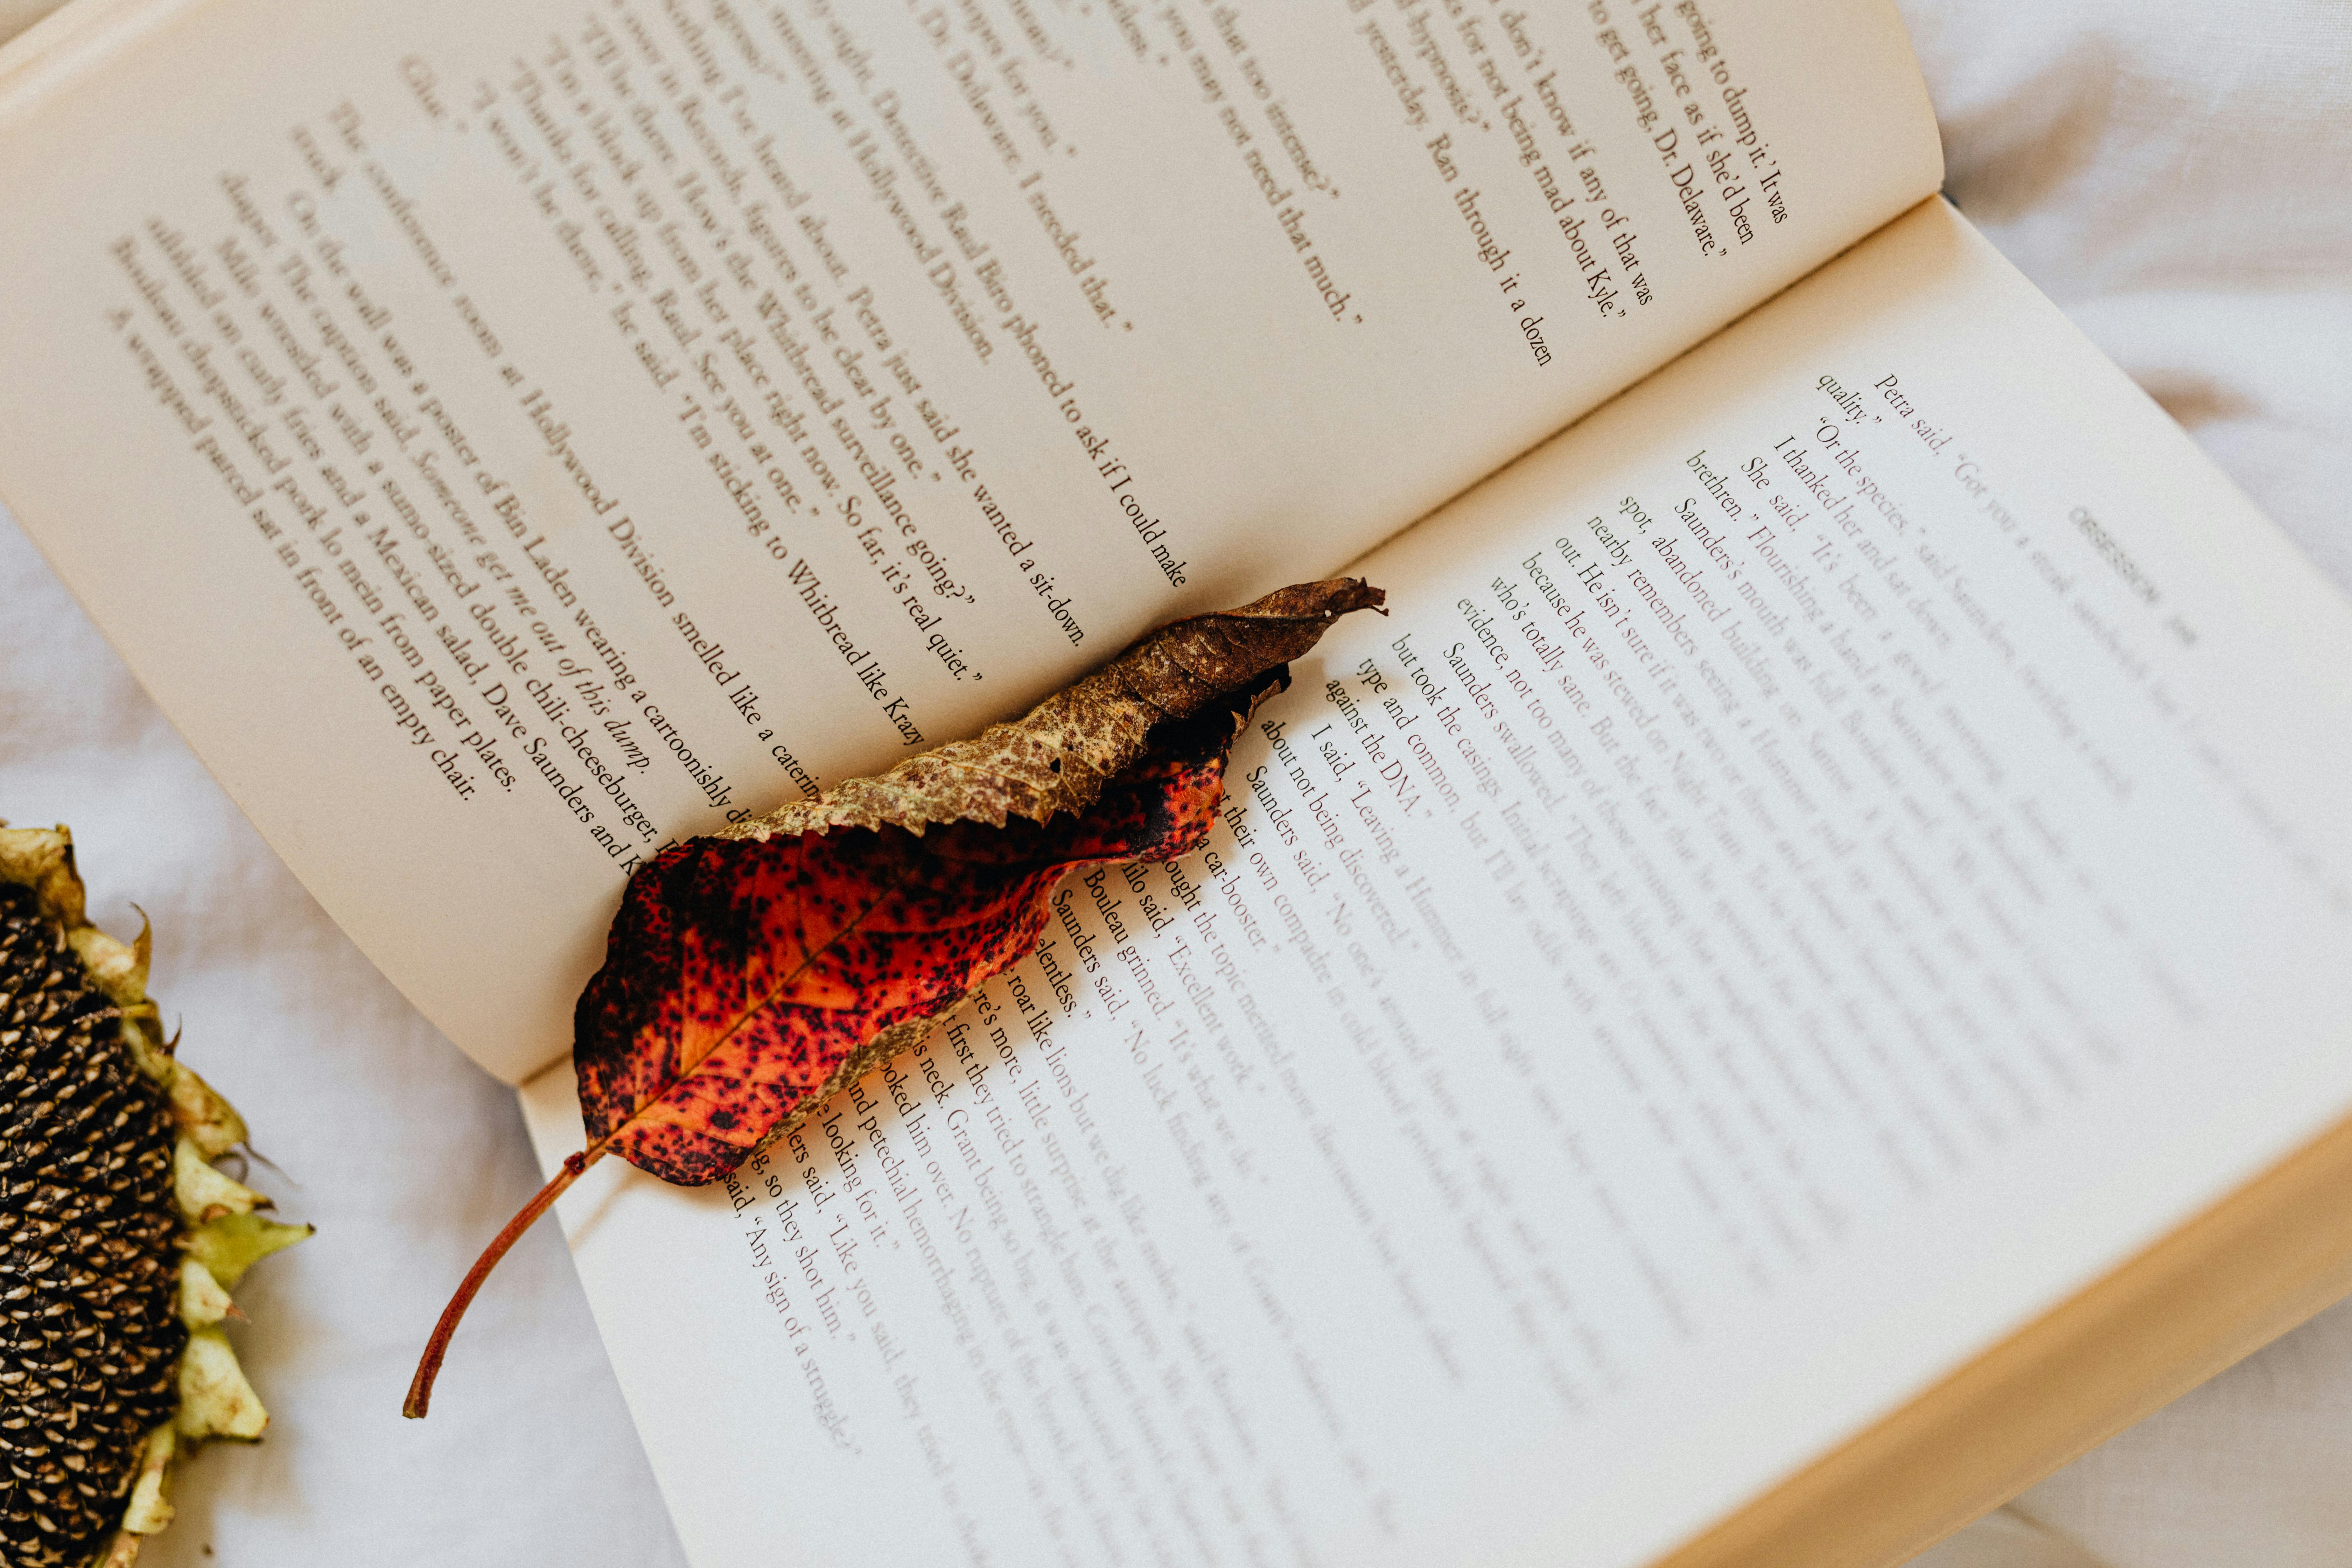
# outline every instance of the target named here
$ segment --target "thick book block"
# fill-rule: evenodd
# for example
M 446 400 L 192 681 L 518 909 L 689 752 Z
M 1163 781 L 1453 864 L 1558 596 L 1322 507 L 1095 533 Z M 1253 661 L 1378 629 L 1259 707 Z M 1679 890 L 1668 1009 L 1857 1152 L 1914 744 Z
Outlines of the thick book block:
M 2352 1121 L 2347 1121 L 2085 1290 L 1980 1356 L 1657 1563 L 1657 1568 L 1893 1568 L 2352 1292 Z

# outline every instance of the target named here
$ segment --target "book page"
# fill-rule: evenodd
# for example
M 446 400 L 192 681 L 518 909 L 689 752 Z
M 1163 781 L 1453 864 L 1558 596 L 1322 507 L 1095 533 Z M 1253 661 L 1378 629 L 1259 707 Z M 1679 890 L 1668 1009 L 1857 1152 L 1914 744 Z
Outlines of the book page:
M 555 1057 L 625 875 L 661 846 L 1005 717 L 1163 620 L 1328 573 L 1935 188 L 1937 137 L 1894 10 L 1882 0 L 1464 6 L 946 0 L 855 8 L 823 0 L 584 0 L 319 6 L 269 0 L 123 1 L 38 29 L 0 62 L 0 365 L 40 395 L 0 425 L 0 490 L 233 795 L 359 945 L 465 1049 L 511 1079 Z
M 964 1012 L 717 1187 L 688 1192 L 601 1165 L 561 1205 L 591 1300 L 690 1555 L 698 1564 L 1288 1563 L 1632 1567 L 1654 1559 L 2248 1179 L 2352 1106 L 2351 610 L 2152 405 L 1940 201 L 1934 201 L 1360 563 L 1394 611 L 1340 625 L 1236 752 L 1222 829 L 1181 866 L 1100 871 L 1063 885 L 1044 945 Z M 524 1091 L 544 1159 L 580 1146 L 568 1073 Z

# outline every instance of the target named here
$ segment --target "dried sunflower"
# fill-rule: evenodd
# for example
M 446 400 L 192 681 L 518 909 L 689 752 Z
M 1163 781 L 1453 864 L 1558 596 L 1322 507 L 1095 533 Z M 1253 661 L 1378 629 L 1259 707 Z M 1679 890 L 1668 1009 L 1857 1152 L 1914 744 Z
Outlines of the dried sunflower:
M 6 1568 L 124 1568 L 173 1516 L 166 1484 L 176 1455 L 207 1437 L 258 1438 L 268 1419 L 219 1326 L 235 1310 L 226 1292 L 253 1262 L 311 1233 L 265 1217 L 268 1201 L 212 1163 L 246 1139 L 237 1112 L 174 1057 L 146 992 L 149 932 L 128 947 L 89 923 L 67 830 L 9 829 L 0 822 L 0 1555 Z

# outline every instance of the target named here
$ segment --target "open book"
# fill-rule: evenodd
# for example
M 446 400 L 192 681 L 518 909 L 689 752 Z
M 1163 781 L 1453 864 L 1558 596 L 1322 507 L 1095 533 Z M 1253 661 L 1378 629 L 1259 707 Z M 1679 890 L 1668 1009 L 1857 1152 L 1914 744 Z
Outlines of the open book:
M 661 847 L 1012 714 L 1160 621 L 1345 570 L 1389 590 L 1392 614 L 1342 624 L 1236 749 L 1223 826 L 1196 860 L 1070 882 L 1039 954 L 720 1188 L 688 1193 L 601 1166 L 561 1206 L 605 1342 L 697 1563 L 1856 1563 L 1894 1560 L 2341 1290 L 2352 1087 L 2352 609 L 1940 198 L 1937 133 L 1896 17 L 1882 0 L 506 0 L 499 5 L 79 0 L 0 53 L 0 365 L 43 397 L 0 421 L 0 492 L 262 833 L 387 975 L 523 1102 L 550 1163 L 578 1144 L 568 1021 L 625 877 Z

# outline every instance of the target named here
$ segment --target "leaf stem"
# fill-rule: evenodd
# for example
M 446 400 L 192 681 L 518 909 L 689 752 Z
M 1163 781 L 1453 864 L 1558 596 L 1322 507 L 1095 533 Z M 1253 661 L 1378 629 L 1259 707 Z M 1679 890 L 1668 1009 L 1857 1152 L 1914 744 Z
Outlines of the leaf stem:
M 469 1270 L 440 1316 L 420 1360 L 403 1406 L 403 1415 L 409 1418 L 421 1418 L 427 1415 L 432 1390 L 456 1329 L 489 1273 L 520 1238 L 587 1169 L 605 1153 L 609 1138 L 566 1158 L 562 1172 L 543 1186 L 491 1241 Z

